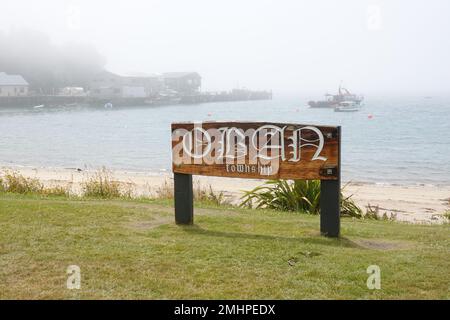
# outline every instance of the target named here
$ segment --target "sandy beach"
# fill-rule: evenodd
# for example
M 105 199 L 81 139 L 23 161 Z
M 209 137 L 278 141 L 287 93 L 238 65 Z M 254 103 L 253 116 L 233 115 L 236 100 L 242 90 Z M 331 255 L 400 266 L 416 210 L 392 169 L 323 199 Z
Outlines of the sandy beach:
M 442 216 L 446 210 L 450 210 L 449 202 L 450 196 L 450 186 L 432 186 L 426 185 L 406 186 L 382 184 L 356 183 L 352 182 L 346 185 L 343 193 L 347 196 L 351 196 L 361 208 L 365 211 L 368 205 L 373 209 L 378 208 L 379 215 L 393 216 L 396 220 L 414 223 L 442 223 L 446 219 Z M 13 170 L 27 177 L 37 178 L 47 186 L 70 185 L 74 193 L 80 192 L 80 183 L 94 174 L 95 170 L 71 168 L 50 168 L 2 166 L 0 171 Z M 136 194 L 153 194 L 166 182 L 171 183 L 173 179 L 171 172 L 136 172 L 115 170 L 111 172 L 114 179 L 123 183 L 132 184 Z M 196 176 L 193 181 L 205 187 L 211 186 L 215 191 L 222 192 L 233 203 L 238 203 L 243 190 L 249 190 L 261 184 L 263 180 L 242 179 Z

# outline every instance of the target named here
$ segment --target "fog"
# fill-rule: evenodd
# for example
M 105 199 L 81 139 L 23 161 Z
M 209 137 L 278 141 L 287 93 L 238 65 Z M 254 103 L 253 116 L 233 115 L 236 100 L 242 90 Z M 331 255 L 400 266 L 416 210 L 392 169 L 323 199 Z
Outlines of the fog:
M 102 70 L 104 66 L 104 58 L 99 54 L 95 48 L 90 45 L 82 43 L 68 43 L 56 45 L 50 41 L 47 35 L 40 32 L 26 29 L 21 29 L 17 30 L 12 30 L 7 33 L 0 33 L 0 70 L 9 74 L 20 74 L 29 82 L 31 89 L 36 92 L 54 94 L 54 88 L 61 88 L 67 86 L 79 86 L 86 87 L 94 75 Z
M 221 90 L 239 86 L 254 89 L 272 89 L 276 93 L 321 93 L 335 90 L 341 80 L 350 88 L 359 93 L 439 94 L 448 92 L 450 81 L 450 2 L 446 0 L 416 1 L 378 1 L 374 0 L 318 1 L 199 1 L 195 0 L 185 1 L 166 0 L 162 1 L 76 1 L 46 0 L 34 1 L 17 0 L 2 2 L 0 13 L 0 32 L 5 37 L 17 37 L 26 30 L 36 32 L 36 37 L 22 42 L 27 59 L 41 59 L 39 54 L 31 54 L 41 40 L 56 48 L 72 48 L 72 55 L 82 51 L 89 60 L 92 56 L 92 69 L 104 65 L 108 70 L 119 73 L 157 73 L 169 71 L 198 71 L 203 77 L 202 90 Z M 0 50 L 5 52 L 11 42 L 3 41 Z

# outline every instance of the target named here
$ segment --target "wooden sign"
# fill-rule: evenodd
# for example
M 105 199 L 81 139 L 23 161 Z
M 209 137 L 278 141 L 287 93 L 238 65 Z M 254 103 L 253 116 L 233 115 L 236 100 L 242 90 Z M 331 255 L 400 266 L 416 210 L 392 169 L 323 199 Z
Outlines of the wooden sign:
M 174 177 L 175 220 L 177 224 L 193 224 L 193 198 L 192 175 L 199 175 L 244 178 L 271 179 L 292 179 L 321 180 L 320 211 L 320 229 L 323 236 L 338 237 L 340 232 L 340 153 L 341 127 L 259 122 L 206 122 L 204 123 L 173 123 L 171 128 L 172 138 L 172 161 Z
M 339 173 L 339 134 L 338 127 L 277 123 L 247 122 L 208 122 L 204 123 L 172 123 L 172 150 L 173 172 L 187 174 L 228 177 L 267 179 L 306 179 L 337 180 Z

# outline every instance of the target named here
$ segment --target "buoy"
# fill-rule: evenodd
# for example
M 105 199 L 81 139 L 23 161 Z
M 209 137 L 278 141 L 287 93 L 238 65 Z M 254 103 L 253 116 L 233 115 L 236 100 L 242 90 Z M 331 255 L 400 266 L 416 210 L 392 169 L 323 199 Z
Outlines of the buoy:
M 368 116 L 368 119 L 372 119 L 373 117 L 372 113 L 371 115 L 370 113 Z
M 208 113 L 208 115 L 207 113 L 208 117 L 212 116 L 212 113 Z

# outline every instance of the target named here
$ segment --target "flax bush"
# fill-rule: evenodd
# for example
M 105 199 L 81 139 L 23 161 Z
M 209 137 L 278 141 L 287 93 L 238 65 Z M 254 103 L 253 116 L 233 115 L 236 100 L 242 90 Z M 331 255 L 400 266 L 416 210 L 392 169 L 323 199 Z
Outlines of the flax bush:
M 242 199 L 240 206 L 245 207 L 265 208 L 283 211 L 292 211 L 313 214 L 320 214 L 320 180 L 298 180 L 290 181 L 277 179 L 267 181 L 262 185 L 257 187 L 250 191 L 246 191 Z M 362 211 L 354 202 L 351 197 L 344 197 L 341 192 L 341 215 L 346 215 L 359 218 L 363 217 Z

